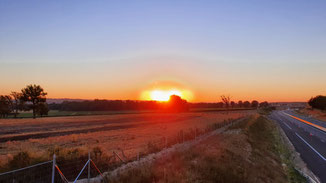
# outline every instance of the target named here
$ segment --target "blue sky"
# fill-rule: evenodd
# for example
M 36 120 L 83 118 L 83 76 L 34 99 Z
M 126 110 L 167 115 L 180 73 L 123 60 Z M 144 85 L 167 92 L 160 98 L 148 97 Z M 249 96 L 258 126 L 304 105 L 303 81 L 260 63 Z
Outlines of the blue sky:
M 216 101 L 221 94 L 229 93 L 235 99 L 242 98 L 266 100 L 297 101 L 305 100 L 313 95 L 326 93 L 324 85 L 326 81 L 326 1 L 292 1 L 286 0 L 266 1 L 262 0 L 234 1 L 85 1 L 27 1 L 1 0 L 0 8 L 0 77 L 9 79 L 0 79 L 0 94 L 4 94 L 30 83 L 39 83 L 48 89 L 51 97 L 109 98 L 136 99 L 140 91 L 152 82 L 163 80 L 175 81 L 194 91 L 198 101 Z M 89 85 L 95 89 L 79 95 L 72 95 L 78 90 L 89 90 L 85 85 Z M 290 94 L 298 90 L 300 94 Z

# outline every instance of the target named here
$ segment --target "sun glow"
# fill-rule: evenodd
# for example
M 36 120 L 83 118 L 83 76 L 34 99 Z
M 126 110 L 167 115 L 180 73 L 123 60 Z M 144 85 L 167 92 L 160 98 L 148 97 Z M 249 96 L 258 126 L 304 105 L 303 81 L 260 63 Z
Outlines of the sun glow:
M 169 100 L 171 95 L 177 95 L 181 97 L 182 97 L 182 93 L 180 91 L 176 90 L 165 91 L 161 90 L 155 90 L 150 92 L 150 98 L 151 100 L 160 101 L 167 101 Z
M 167 90 L 163 89 L 154 89 L 150 90 L 147 90 L 142 92 L 141 96 L 141 100 L 146 100 L 163 101 L 169 101 L 171 95 L 175 95 L 179 96 L 183 99 L 190 101 L 193 99 L 193 95 L 191 91 L 188 90 L 174 89 Z

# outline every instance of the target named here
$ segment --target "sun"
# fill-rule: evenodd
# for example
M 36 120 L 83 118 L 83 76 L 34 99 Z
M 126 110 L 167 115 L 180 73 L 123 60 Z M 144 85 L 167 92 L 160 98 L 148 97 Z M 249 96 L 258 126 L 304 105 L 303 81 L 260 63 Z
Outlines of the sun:
M 140 100 L 155 101 L 160 101 L 164 102 L 169 101 L 171 95 L 176 95 L 187 101 L 193 101 L 194 97 L 194 95 L 192 91 L 188 88 L 186 88 L 182 85 L 174 82 L 166 82 L 158 81 L 150 85 L 139 92 Z
M 169 91 L 163 90 L 154 90 L 150 92 L 150 98 L 151 100 L 160 101 L 167 101 L 169 100 L 171 95 L 176 95 L 182 97 L 182 92 L 178 90 L 167 90 Z

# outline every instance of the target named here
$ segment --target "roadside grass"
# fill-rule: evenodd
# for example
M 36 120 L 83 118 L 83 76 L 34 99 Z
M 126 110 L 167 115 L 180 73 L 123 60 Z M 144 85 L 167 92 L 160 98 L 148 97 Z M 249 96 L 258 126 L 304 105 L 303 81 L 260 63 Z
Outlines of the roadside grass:
M 261 182 L 288 182 L 297 183 L 306 182 L 306 179 L 295 169 L 290 157 L 291 153 L 281 139 L 280 133 L 274 123 L 266 119 L 264 116 L 256 115 L 241 121 L 230 126 L 224 134 L 212 136 L 200 143 L 192 146 L 185 150 L 177 150 L 167 155 L 157 158 L 151 163 L 143 163 L 138 166 L 133 167 L 120 171 L 114 176 L 107 176 L 107 181 L 115 183 L 122 182 L 128 183 L 153 182 L 228 182 L 232 183 Z M 241 132 L 236 134 L 240 130 Z
M 264 117 L 260 116 L 257 120 L 257 122 L 250 126 L 248 130 L 248 137 L 249 142 L 254 149 L 252 158 L 256 161 L 266 162 L 264 156 L 267 156 L 271 158 L 272 162 L 282 164 L 283 168 L 285 171 L 289 182 L 294 183 L 302 183 L 307 182 L 306 178 L 298 172 L 295 168 L 293 163 L 291 159 L 291 152 L 287 146 L 282 139 L 282 137 L 279 130 L 275 124 Z M 270 166 L 271 164 L 267 165 Z

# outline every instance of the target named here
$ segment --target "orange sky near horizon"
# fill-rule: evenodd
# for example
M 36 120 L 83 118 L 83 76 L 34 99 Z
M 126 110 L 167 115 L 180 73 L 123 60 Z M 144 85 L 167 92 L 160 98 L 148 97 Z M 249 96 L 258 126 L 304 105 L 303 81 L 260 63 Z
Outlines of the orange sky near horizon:
M 28 84 L 38 84 L 42 86 L 48 94 L 48 98 L 96 99 L 102 99 L 141 100 L 143 91 L 150 91 L 159 89 L 168 90 L 176 89 L 189 91 L 191 97 L 187 99 L 191 102 L 219 102 L 221 95 L 230 95 L 234 101 L 243 100 L 253 100 L 275 102 L 304 102 L 313 96 L 326 94 L 325 89 L 322 84 L 325 73 L 323 68 L 316 64 L 298 63 L 294 66 L 284 64 L 280 67 L 273 63 L 261 63 L 257 62 L 246 65 L 242 63 L 233 63 L 219 62 L 211 63 L 217 67 L 209 67 L 201 62 L 187 58 L 176 58 L 174 59 L 162 57 L 164 58 L 136 58 L 124 61 L 122 65 L 113 67 L 111 63 L 104 62 L 82 63 L 9 63 L 1 64 L 8 69 L 0 73 L 0 78 L 11 78 L 0 80 L 0 95 L 8 94 L 12 91 L 18 91 Z M 314 78 L 322 78 L 317 80 Z

